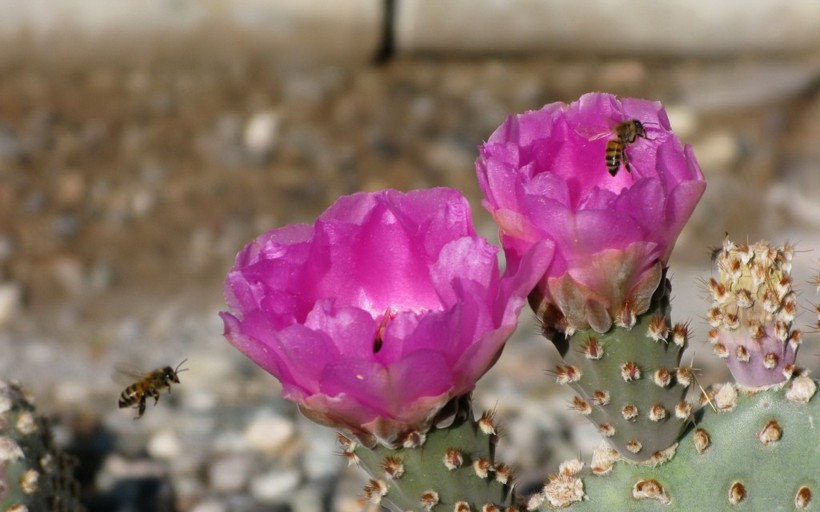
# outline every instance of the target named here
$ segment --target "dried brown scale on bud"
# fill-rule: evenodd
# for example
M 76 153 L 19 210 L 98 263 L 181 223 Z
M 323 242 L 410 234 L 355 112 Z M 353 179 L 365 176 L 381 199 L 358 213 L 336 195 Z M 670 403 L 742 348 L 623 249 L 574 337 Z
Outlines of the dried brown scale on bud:
M 422 495 L 420 499 L 420 503 L 425 509 L 429 511 L 439 503 L 439 496 L 437 492 L 433 490 L 426 490 Z
M 513 471 L 512 467 L 504 463 L 500 463 L 495 466 L 495 477 L 496 481 L 506 485 L 512 483 L 514 478 Z
M 650 410 L 648 415 L 650 420 L 656 422 L 662 421 L 666 418 L 667 412 L 662 405 L 656 403 Z
M 620 369 L 621 373 L 621 378 L 626 382 L 632 382 L 641 378 L 641 368 L 634 362 L 630 361 L 623 364 Z
M 379 504 L 388 491 L 388 487 L 386 482 L 372 478 L 363 488 L 363 500 L 376 504 Z
M 641 442 L 636 439 L 631 439 L 633 440 L 628 441 L 626 445 L 627 450 L 634 454 L 638 453 L 642 450 L 643 446 Z
M 585 400 L 580 397 L 576 396 L 573 400 L 572 405 L 571 403 L 571 408 L 583 415 L 587 415 L 591 414 L 592 410 L 591 405 Z
M 745 500 L 746 496 L 746 490 L 743 484 L 736 481 L 730 487 L 728 495 L 728 500 L 731 505 L 736 505 Z
M 664 388 L 668 386 L 671 382 L 672 376 L 668 369 L 660 368 L 654 372 L 653 377 L 653 382 L 660 387 Z
M 495 413 L 494 411 L 485 411 L 480 418 L 478 422 L 479 427 L 482 432 L 486 435 L 499 435 L 494 421 Z
M 627 404 L 622 408 L 621 412 L 624 419 L 628 421 L 632 421 L 636 419 L 639 413 L 638 409 L 635 405 L 631 404 Z
M 602 423 L 604 424 L 599 425 L 598 430 L 604 437 L 611 437 L 615 435 L 615 430 L 613 426 L 611 424 L 607 423 Z
M 776 420 L 772 420 L 767 423 L 767 425 L 757 433 L 758 440 L 765 446 L 776 442 L 780 440 L 783 434 L 781 427 Z
M 802 375 L 791 381 L 790 385 L 786 392 L 786 398 L 790 401 L 796 403 L 808 403 L 816 393 L 817 387 L 816 383 L 806 375 Z
M 797 369 L 796 365 L 791 364 L 787 364 L 783 369 L 783 374 L 784 378 L 789 379 L 793 376 Z
M 795 507 L 798 509 L 804 510 L 808 508 L 811 502 L 812 496 L 811 490 L 807 486 L 802 486 L 797 492 L 795 498 Z
M 584 354 L 587 359 L 594 360 L 599 360 L 603 355 L 603 348 L 601 344 L 597 338 L 591 336 L 588 340 L 584 346 Z
M 401 460 L 397 457 L 386 457 L 382 464 L 382 468 L 385 474 L 388 479 L 396 479 L 401 477 L 404 473 L 404 466 Z
M 609 392 L 604 390 L 598 390 L 594 392 L 592 400 L 593 403 L 598 406 L 605 406 L 609 404 L 611 399 Z
M 770 370 L 776 368 L 778 365 L 779 359 L 777 355 L 772 353 L 764 355 L 763 361 L 763 365 L 765 368 Z
M 737 405 L 737 390 L 734 385 L 730 383 L 727 383 L 720 386 L 719 388 L 712 398 L 717 409 L 723 411 L 728 411 L 734 409 Z
M 454 512 L 471 512 L 471 508 L 467 502 L 462 501 L 455 504 L 454 508 Z
M 763 241 L 752 245 L 736 245 L 726 238 L 722 248 L 715 255 L 714 260 L 720 275 L 718 279 L 712 278 L 707 285 L 713 302 L 706 316 L 713 329 L 708 334 L 714 353 L 725 360 L 736 381 L 747 388 L 764 387 L 785 381 L 782 370 L 785 365 L 794 364 L 798 343 L 790 343 L 791 338 L 799 340 L 800 336 L 792 334 L 792 323 L 797 310 L 796 296 L 792 288 L 791 269 L 794 248 L 787 244 L 779 249 Z
M 635 483 L 632 490 L 632 497 L 638 500 L 654 500 L 663 504 L 667 504 L 671 503 L 671 498 L 667 493 L 665 489 L 660 483 L 653 479 L 643 479 Z
M 339 453 L 346 458 L 348 467 L 360 464 L 360 459 L 356 453 L 357 443 L 351 440 L 339 432 L 337 435 L 337 441 L 342 449 L 343 450 Z
M 486 504 L 481 508 L 482 512 L 500 512 L 500 508 L 492 504 Z
M 676 371 L 676 379 L 679 384 L 685 387 L 690 387 L 693 377 L 693 373 L 691 368 L 687 367 L 679 367 Z
M 462 466 L 464 461 L 462 453 L 458 450 L 454 448 L 447 449 L 443 458 L 443 462 L 445 466 L 448 469 L 452 471 Z
M 685 401 L 681 401 L 676 405 L 675 410 L 675 416 L 679 419 L 684 420 L 690 417 L 692 410 L 692 406 L 689 402 Z
M 401 443 L 402 447 L 408 449 L 415 448 L 421 446 L 425 443 L 426 438 L 425 434 L 418 431 L 412 431 L 407 433 L 405 437 Z
M 480 457 L 475 460 L 472 465 L 475 473 L 480 479 L 486 479 L 494 468 L 490 460 L 484 457 Z
M 650 467 L 656 467 L 667 462 L 673 458 L 676 452 L 677 448 L 677 442 L 671 446 L 663 450 L 657 451 L 646 461 L 643 464 Z
M 689 339 L 691 334 L 690 332 L 690 328 L 688 323 L 678 323 L 674 325 L 672 332 L 672 340 L 674 344 L 680 347 L 685 346 Z
M 666 342 L 669 331 L 665 317 L 661 315 L 656 315 L 651 320 L 647 332 L 647 336 L 651 339 L 657 342 Z
M 703 454 L 711 445 L 711 437 L 705 429 L 701 428 L 697 428 L 693 436 L 693 440 L 696 450 L 698 454 Z
M 567 384 L 571 383 L 576 382 L 581 378 L 581 371 L 576 367 L 570 365 L 566 366 L 556 365 L 555 376 L 557 384 Z
M 573 476 L 579 474 L 583 470 L 584 464 L 579 458 L 575 458 L 564 461 L 559 464 L 559 473 L 564 475 Z
M 532 510 L 537 507 L 546 500 L 552 507 L 559 508 L 566 507 L 575 502 L 581 501 L 584 496 L 583 482 L 578 475 L 583 466 L 580 460 L 576 459 L 562 463 L 558 474 L 550 475 L 539 498 L 531 499 L 528 503 L 528 509 Z M 539 502 L 535 507 L 531 507 L 535 502 Z
M 35 469 L 30 469 L 25 471 L 21 477 L 19 483 L 22 491 L 27 494 L 32 494 L 37 491 L 38 487 L 39 474 Z

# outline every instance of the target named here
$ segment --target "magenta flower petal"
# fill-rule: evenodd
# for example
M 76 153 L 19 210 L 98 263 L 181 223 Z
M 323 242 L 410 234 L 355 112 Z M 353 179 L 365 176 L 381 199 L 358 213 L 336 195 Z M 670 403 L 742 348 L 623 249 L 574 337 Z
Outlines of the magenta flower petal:
M 538 241 L 549 241 L 548 251 L 554 251 L 549 268 L 538 285 L 539 308 L 556 308 L 568 322 L 567 329 L 592 327 L 605 332 L 614 323 L 628 325 L 652 293 L 645 288 L 656 286 L 678 236 L 706 187 L 704 180 L 690 147 L 683 147 L 671 131 L 668 119 L 660 103 L 637 99 L 619 99 L 610 94 L 592 93 L 569 105 L 558 103 L 508 118 L 481 148 L 477 166 L 478 181 L 486 197 L 483 203 L 497 221 L 507 260 L 514 267 Z M 618 138 L 615 129 L 619 123 L 640 120 L 647 135 L 625 145 L 621 166 L 613 177 L 610 173 L 606 157 L 608 141 Z
M 470 392 L 478 378 L 492 366 L 517 323 L 517 314 L 549 263 L 552 253 L 537 242 L 500 276 L 496 249 L 474 232 L 467 201 L 455 190 L 443 188 L 406 193 L 387 191 L 342 197 L 310 226 L 287 226 L 262 235 L 240 252 L 225 282 L 226 299 L 232 311 L 222 314 L 227 340 L 283 383 L 283 396 L 296 402 L 307 416 L 322 423 L 348 429 L 369 445 L 378 441 L 392 446 L 413 430 L 427 431 L 437 412 L 450 400 Z

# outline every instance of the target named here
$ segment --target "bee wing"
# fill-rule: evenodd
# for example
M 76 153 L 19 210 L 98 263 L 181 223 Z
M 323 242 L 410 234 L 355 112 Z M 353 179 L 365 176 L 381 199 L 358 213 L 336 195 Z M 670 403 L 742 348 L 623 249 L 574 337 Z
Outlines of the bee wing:
M 137 381 L 144 379 L 148 372 L 141 368 L 130 363 L 119 363 L 115 365 L 112 377 L 116 383 L 124 385 L 130 385 Z
M 608 125 L 590 124 L 586 124 L 575 127 L 574 131 L 579 135 L 584 138 L 591 141 L 601 139 L 606 137 L 610 138 L 614 137 L 613 126 Z

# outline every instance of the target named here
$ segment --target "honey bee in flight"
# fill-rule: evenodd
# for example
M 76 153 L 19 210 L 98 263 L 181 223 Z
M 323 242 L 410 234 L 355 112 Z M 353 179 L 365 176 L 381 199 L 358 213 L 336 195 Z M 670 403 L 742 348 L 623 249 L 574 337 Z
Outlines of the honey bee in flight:
M 615 137 L 609 140 L 606 147 L 606 164 L 608 171 L 613 177 L 617 175 L 622 162 L 627 171 L 631 172 L 628 155 L 626 149 L 628 145 L 634 143 L 638 137 L 648 139 L 644 126 L 638 119 L 632 119 L 618 123 L 613 130 Z
M 139 419 L 144 414 L 148 397 L 155 399 L 154 406 L 158 403 L 160 392 L 166 388 L 170 394 L 172 384 L 180 384 L 178 373 L 186 371 L 187 368 L 179 369 L 188 359 L 184 359 L 175 369 L 167 366 L 147 372 L 140 372 L 126 367 L 118 367 L 117 371 L 138 380 L 125 388 L 120 395 L 118 404 L 119 408 L 136 407 L 139 412 L 134 419 Z

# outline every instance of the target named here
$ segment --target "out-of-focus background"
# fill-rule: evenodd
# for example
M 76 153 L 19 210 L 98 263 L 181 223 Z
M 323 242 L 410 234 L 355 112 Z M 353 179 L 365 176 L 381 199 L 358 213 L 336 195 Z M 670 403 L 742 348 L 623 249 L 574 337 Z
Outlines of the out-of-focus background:
M 709 183 L 706 193 L 679 241 L 671 264 L 676 321 L 689 321 L 695 334 L 684 360 L 695 361 L 703 385 L 725 378 L 706 344 L 704 280 L 710 276 L 709 253 L 727 232 L 736 239 L 796 243 L 795 284 L 803 290 L 798 324 L 809 330 L 816 323 L 814 287 L 807 282 L 820 270 L 820 8 L 818 1 L 604 0 L 339 0 L 332 2 L 289 0 L 0 0 L 0 378 L 17 378 L 37 397 L 39 409 L 55 420 L 57 441 L 81 458 L 78 471 L 88 511 L 275 512 L 357 511 L 366 509 L 356 498 L 364 478 L 335 454 L 334 433 L 300 418 L 292 405 L 278 398 L 279 384 L 240 355 L 221 336 L 222 280 L 237 251 L 257 234 L 288 223 L 309 222 L 341 194 L 392 187 L 404 190 L 442 185 L 460 188 L 471 201 L 478 230 L 495 242 L 495 227 L 481 205 L 473 164 L 479 145 L 508 115 L 596 91 L 661 100 L 683 142 L 692 144 Z M 558 359 L 525 310 L 519 330 L 501 360 L 478 386 L 477 405 L 496 408 L 507 433 L 500 454 L 519 466 L 522 487 L 536 482 L 563 459 L 597 444 L 597 434 L 568 408 L 569 396 L 545 374 Z M 124 362 L 150 369 L 186 359 L 189 371 L 180 375 L 182 383 L 137 421 L 115 405 L 123 386 L 111 378 L 117 365 Z M 818 335 L 809 334 L 798 362 L 810 368 L 818 367 Z

